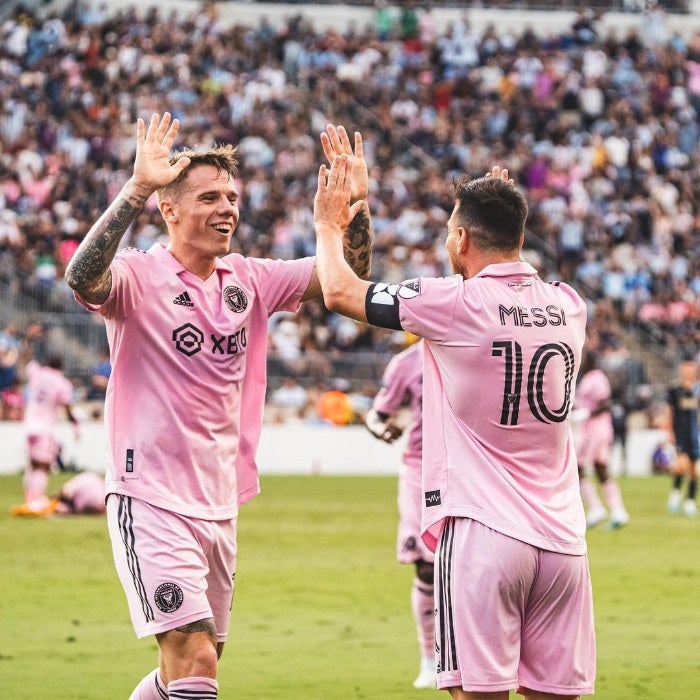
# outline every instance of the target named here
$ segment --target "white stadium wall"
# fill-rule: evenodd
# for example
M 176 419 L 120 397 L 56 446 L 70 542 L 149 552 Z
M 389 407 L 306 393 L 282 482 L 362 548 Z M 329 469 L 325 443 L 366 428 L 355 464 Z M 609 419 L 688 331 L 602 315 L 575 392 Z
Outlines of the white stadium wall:
M 262 474 L 331 475 L 394 475 L 398 473 L 403 445 L 402 441 L 390 446 L 374 438 L 361 426 L 336 427 L 328 425 L 295 423 L 280 425 L 265 425 L 258 454 L 258 463 Z M 61 425 L 57 434 L 63 445 L 64 460 L 82 469 L 104 472 L 106 449 L 106 436 L 103 424 L 99 422 L 82 422 L 80 441 L 75 441 L 69 424 Z M 663 436 L 663 432 L 656 430 L 636 430 L 629 433 L 628 441 L 627 476 L 647 476 L 651 474 L 651 455 Z M 16 473 L 22 469 L 26 461 L 26 446 L 21 424 L 0 421 L 0 474 Z M 617 475 L 621 472 L 620 453 L 616 450 L 611 470 Z

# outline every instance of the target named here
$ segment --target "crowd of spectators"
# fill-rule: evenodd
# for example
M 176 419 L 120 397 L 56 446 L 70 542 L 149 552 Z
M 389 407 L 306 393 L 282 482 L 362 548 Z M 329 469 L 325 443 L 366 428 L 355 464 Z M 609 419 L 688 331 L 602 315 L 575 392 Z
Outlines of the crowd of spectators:
M 582 11 L 573 25 L 557 35 L 540 36 L 527 26 L 517 35 L 491 27 L 476 33 L 466 13 L 441 33 L 430 8 L 377 6 L 371 25 L 316 32 L 309 17 L 297 15 L 278 27 L 264 20 L 257 26 L 226 25 L 219 19 L 215 5 L 206 3 L 189 16 L 137 8 L 112 12 L 73 2 L 60 16 L 40 17 L 22 9 L 0 27 L 0 281 L 38 299 L 44 309 L 75 308 L 61 275 L 75 248 L 130 174 L 136 118 L 168 110 L 181 120 L 180 146 L 232 141 L 240 150 L 241 220 L 232 243 L 244 254 L 288 258 L 314 253 L 312 207 L 318 164 L 323 160 L 317 136 L 329 121 L 362 131 L 371 177 L 370 201 L 375 237 L 372 279 L 393 282 L 416 276 L 449 274 L 442 242 L 457 174 L 481 175 L 495 162 L 509 169 L 531 202 L 526 254 L 545 276 L 571 282 L 591 301 L 592 343 L 614 343 L 616 328 L 652 325 L 671 349 L 696 354 L 700 348 L 700 170 L 698 157 L 700 100 L 700 30 L 687 36 L 668 32 L 661 7 L 648 9 L 640 30 L 600 35 L 595 16 Z M 327 377 L 329 358 L 351 351 L 394 351 L 396 337 L 328 313 L 320 302 L 310 302 L 299 315 L 274 317 L 270 327 L 272 351 L 289 375 L 312 367 Z M 150 201 L 127 235 L 126 244 L 145 249 L 165 234 L 154 201 Z

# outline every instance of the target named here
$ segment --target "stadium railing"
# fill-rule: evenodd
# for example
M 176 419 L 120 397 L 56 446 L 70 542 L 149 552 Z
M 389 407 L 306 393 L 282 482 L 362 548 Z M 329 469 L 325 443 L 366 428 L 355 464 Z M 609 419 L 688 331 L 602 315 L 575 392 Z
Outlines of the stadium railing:
M 589 0 L 584 5 L 578 0 L 479 0 L 478 2 L 470 3 L 470 7 L 475 8 L 507 10 L 537 10 L 578 11 L 584 8 L 600 11 L 625 12 L 641 12 L 650 4 L 648 0 Z M 690 11 L 689 0 L 658 0 L 657 4 L 669 12 L 680 13 L 686 13 Z M 437 8 L 457 8 L 464 7 L 466 3 L 456 0 L 432 0 L 431 6 Z M 350 0 L 342 4 L 358 6 L 374 6 L 374 0 Z M 286 0 L 285 4 L 309 4 L 307 0 Z M 410 4 L 399 1 L 388 4 L 394 7 L 400 8 Z M 279 3 L 279 0 L 253 0 L 261 4 Z M 416 7 L 416 3 L 410 3 L 411 7 Z

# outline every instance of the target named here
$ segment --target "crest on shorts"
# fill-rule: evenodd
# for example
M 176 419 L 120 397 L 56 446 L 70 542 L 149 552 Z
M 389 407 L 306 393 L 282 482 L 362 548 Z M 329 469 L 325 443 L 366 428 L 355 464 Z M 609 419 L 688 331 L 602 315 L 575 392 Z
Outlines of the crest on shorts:
M 157 587 L 154 594 L 154 601 L 159 610 L 165 613 L 170 613 L 174 612 L 181 607 L 184 598 L 182 590 L 177 584 L 170 582 L 166 582 Z
M 223 292 L 223 298 L 229 309 L 236 313 L 240 313 L 247 308 L 248 300 L 244 291 L 236 286 L 230 285 L 225 288 Z

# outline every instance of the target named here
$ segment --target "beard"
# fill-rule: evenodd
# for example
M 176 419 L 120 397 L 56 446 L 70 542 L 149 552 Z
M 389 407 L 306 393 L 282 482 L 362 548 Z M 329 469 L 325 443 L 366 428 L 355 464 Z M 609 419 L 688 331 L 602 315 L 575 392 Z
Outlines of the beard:
M 467 279 L 468 275 L 467 274 L 463 263 L 456 254 L 454 254 L 450 251 L 448 251 L 448 257 L 450 265 L 452 269 L 453 274 L 458 274 Z

